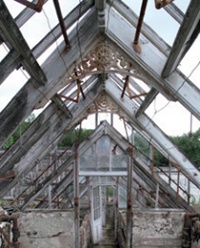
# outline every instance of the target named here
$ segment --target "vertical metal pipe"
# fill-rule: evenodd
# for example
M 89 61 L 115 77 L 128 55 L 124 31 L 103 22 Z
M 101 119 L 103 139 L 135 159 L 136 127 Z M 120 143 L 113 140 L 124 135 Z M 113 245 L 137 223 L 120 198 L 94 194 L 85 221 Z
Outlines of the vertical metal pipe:
M 187 192 L 188 193 L 187 198 L 188 196 L 187 200 L 188 204 L 190 203 L 190 180 L 188 179 Z
M 136 32 L 133 44 L 134 44 L 134 47 L 137 52 L 140 52 L 140 48 L 138 48 L 139 38 L 142 26 L 145 13 L 147 5 L 148 0 L 143 0 L 142 7 L 141 5 L 140 15 L 138 21 Z
M 179 198 L 179 190 L 180 176 L 180 167 L 178 167 L 177 181 L 177 191 L 176 194 L 178 200 Z
M 62 15 L 60 7 L 58 0 L 53 0 L 56 11 L 60 25 L 61 29 L 66 45 L 67 49 L 71 48 L 70 47 L 69 41 L 67 35 L 65 26 Z
M 95 128 L 97 128 L 98 124 L 98 112 L 96 112 L 95 115 Z
M 119 219 L 118 221 L 119 215 L 119 208 L 118 203 L 119 205 L 118 200 L 118 189 L 119 179 L 117 176 L 116 183 L 115 200 L 115 239 L 117 239 L 117 233 L 119 224 L 118 226 Z
M 127 189 L 127 227 L 126 234 L 127 248 L 131 248 L 132 246 L 132 179 L 133 161 L 132 159 L 133 151 L 130 147 L 128 150 L 129 155 L 128 168 L 128 172 Z
M 159 194 L 159 183 L 157 183 L 156 192 L 156 197 L 155 208 L 158 208 Z
M 151 156 L 150 154 L 151 158 L 151 171 L 153 176 L 154 174 L 154 147 L 155 146 L 151 145 L 151 150 L 150 148 Z
M 169 185 L 171 188 L 171 175 L 172 177 L 171 172 L 171 167 L 172 169 L 171 164 L 170 162 L 169 164 Z
M 49 209 L 52 209 L 52 196 L 51 191 L 52 187 L 50 184 L 48 187 L 48 199 L 49 205 Z
M 110 120 L 112 128 L 113 126 L 113 113 L 110 114 Z
M 80 234 L 79 229 L 80 231 L 79 216 L 80 212 L 79 205 L 79 169 L 78 152 L 78 145 L 75 145 L 75 157 L 74 174 L 74 199 L 75 217 L 75 248 L 79 248 L 80 240 Z

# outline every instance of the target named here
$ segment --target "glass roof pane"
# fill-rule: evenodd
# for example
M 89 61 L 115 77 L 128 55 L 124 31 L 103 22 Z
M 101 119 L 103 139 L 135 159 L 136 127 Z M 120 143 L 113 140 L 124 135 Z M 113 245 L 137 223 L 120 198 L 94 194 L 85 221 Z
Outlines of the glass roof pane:
M 191 113 L 184 108 L 180 103 L 176 102 L 170 102 L 160 94 L 158 94 L 158 95 L 154 101 L 149 107 L 146 111 L 146 113 L 163 131 L 168 135 L 173 136 L 177 136 L 181 135 L 185 133 L 189 133 L 190 129 L 190 127 Z M 193 132 L 197 130 L 200 126 L 200 121 L 199 121 L 194 117 L 193 116 L 192 126 Z
M 195 41 L 190 49 L 182 60 L 178 68 L 180 70 L 199 88 L 200 88 L 199 76 L 200 74 L 200 52 L 196 52 L 200 50 L 200 36 L 198 36 L 198 37 Z
M 156 9 L 155 6 L 154 1 L 149 1 L 147 7 L 144 19 L 144 22 L 148 25 L 164 40 L 170 45 L 172 45 L 174 40 L 176 36 L 176 34 L 179 28 L 179 24 L 163 9 Z M 129 0 L 125 0 L 124 2 L 139 16 L 140 14 L 140 10 L 142 2 L 142 0 L 135 1 Z
M 36 12 L 20 29 L 27 42 L 28 43 L 30 48 L 33 48 L 46 34 L 50 32 L 53 27 L 58 23 L 58 21 L 54 7 L 52 1 L 50 1 L 44 5 L 43 9 L 40 13 Z
M 185 13 L 189 5 L 190 1 L 191 0 L 183 0 L 185 1 L 181 0 L 175 0 L 173 3 L 179 8 L 180 8 L 183 13 Z
M 13 0 L 8 0 L 4 1 L 4 2 L 9 10 L 11 14 L 13 17 L 14 18 L 22 11 L 23 11 L 24 8 L 25 10 L 25 6 Z
M 2 43 L 0 46 L 0 62 L 4 59 L 9 52 L 9 48 L 7 47 L 5 43 Z
M 21 70 L 14 70 L 9 76 L 0 86 L 0 113 L 4 108 L 15 95 L 23 86 L 27 81 L 28 79 L 28 75 L 23 70 L 23 74 Z

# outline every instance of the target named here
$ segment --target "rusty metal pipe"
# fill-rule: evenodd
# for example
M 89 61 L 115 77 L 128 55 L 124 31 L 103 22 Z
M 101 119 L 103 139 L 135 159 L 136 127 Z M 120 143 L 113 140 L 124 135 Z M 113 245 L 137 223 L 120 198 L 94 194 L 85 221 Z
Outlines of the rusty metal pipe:
M 5 215 L 1 215 L 3 216 L 0 216 L 0 222 L 8 222 L 12 221 L 13 225 L 12 231 L 13 235 L 13 240 L 12 240 L 14 248 L 19 248 L 19 244 L 18 239 L 20 235 L 17 223 L 17 217 L 18 219 L 17 215 L 13 215 L 9 216 Z
M 118 239 L 119 247 L 122 248 L 127 248 L 126 243 L 126 241 L 124 231 L 122 228 L 119 228 L 118 231 Z
M 42 8 L 44 4 L 44 0 L 38 0 L 37 4 L 35 4 L 26 0 L 14 0 L 17 2 L 38 12 L 41 12 Z
M 70 49 L 70 45 L 67 35 L 65 26 L 61 11 L 60 6 L 58 0 L 53 0 L 57 15 L 61 29 L 66 45 L 67 49 Z
M 138 53 L 139 51 L 140 53 L 140 49 L 136 48 L 138 47 L 138 43 L 141 30 L 143 22 L 143 21 L 145 14 L 146 9 L 148 0 L 143 0 L 142 7 L 141 5 L 140 15 L 139 17 L 137 26 L 136 31 L 134 42 L 133 45 L 134 43 L 134 47 Z

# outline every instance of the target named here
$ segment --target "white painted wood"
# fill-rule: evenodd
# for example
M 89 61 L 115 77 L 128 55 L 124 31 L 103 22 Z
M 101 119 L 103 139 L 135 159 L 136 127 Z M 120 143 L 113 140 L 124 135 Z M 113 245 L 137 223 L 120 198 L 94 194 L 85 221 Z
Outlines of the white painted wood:
M 185 15 L 184 19 L 180 28 L 178 32 L 172 48 L 169 56 L 162 72 L 162 76 L 164 77 L 168 77 L 176 68 L 180 62 L 183 57 L 186 53 L 190 46 L 188 48 L 187 43 L 195 42 L 194 41 L 194 39 L 192 42 L 191 35 L 192 37 L 194 31 L 197 27 L 197 25 L 200 25 L 199 23 L 200 17 L 200 5 L 198 0 L 192 0 Z
M 91 222 L 92 236 L 93 242 L 94 244 L 100 242 L 102 239 L 102 209 L 101 192 L 101 187 L 99 186 L 97 186 L 92 188 L 92 192 L 91 203 L 92 201 L 91 207 L 92 205 L 91 212 Z
M 103 172 L 99 171 L 98 172 L 94 171 L 90 171 L 86 172 L 84 171 L 80 171 L 79 174 L 81 176 L 115 176 L 113 177 L 120 176 L 127 176 L 127 171 L 116 172 L 112 171 L 113 172 L 109 171 L 105 171 L 107 172 L 101 171 Z
M 155 145 L 157 149 L 157 144 L 167 152 L 170 157 L 174 159 L 175 162 L 181 166 L 182 170 L 183 173 L 199 188 L 200 188 L 200 184 L 199 179 L 197 179 L 192 175 L 197 172 L 197 178 L 200 178 L 200 173 L 192 163 L 184 156 L 162 131 L 153 121 L 144 114 L 141 114 L 136 120 L 134 117 L 135 113 L 137 110 L 137 106 L 135 106 L 134 102 L 127 97 L 125 95 L 123 100 L 124 101 L 120 100 L 119 101 L 121 92 L 113 82 L 109 81 L 108 81 L 106 85 L 106 91 L 111 98 L 121 107 L 130 119 L 130 122 L 132 122 L 134 127 L 141 133 L 145 132 L 146 133 L 155 141 Z
M 115 12 L 111 8 L 109 12 L 109 22 L 108 27 L 106 31 L 107 36 L 125 52 L 129 56 L 135 69 L 139 71 L 141 70 L 143 75 L 146 75 L 146 78 L 148 78 L 150 84 L 159 91 L 167 98 L 171 100 L 175 97 L 185 107 L 194 115 L 200 120 L 200 92 L 198 88 L 189 80 L 185 77 L 177 70 L 171 75 L 168 78 L 164 79 L 161 74 L 164 66 L 167 60 L 167 57 L 157 49 L 155 47 L 152 43 L 141 34 L 141 48 L 142 52 L 139 54 L 134 51 L 133 46 L 132 36 L 130 34 L 135 34 L 135 28 L 128 23 L 124 20 Z

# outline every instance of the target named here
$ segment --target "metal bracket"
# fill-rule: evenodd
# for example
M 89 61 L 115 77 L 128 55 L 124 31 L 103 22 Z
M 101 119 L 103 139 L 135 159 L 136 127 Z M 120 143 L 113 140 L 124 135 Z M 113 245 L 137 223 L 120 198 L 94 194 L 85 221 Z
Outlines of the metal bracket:
M 162 8 L 169 4 L 173 2 L 175 0 L 155 0 L 155 7 L 158 9 Z
M 35 4 L 32 2 L 30 2 L 26 0 L 13 0 L 23 5 L 25 5 L 25 6 L 30 8 L 38 12 L 41 12 L 42 8 L 44 4 L 44 0 L 37 0 L 39 1 Z

